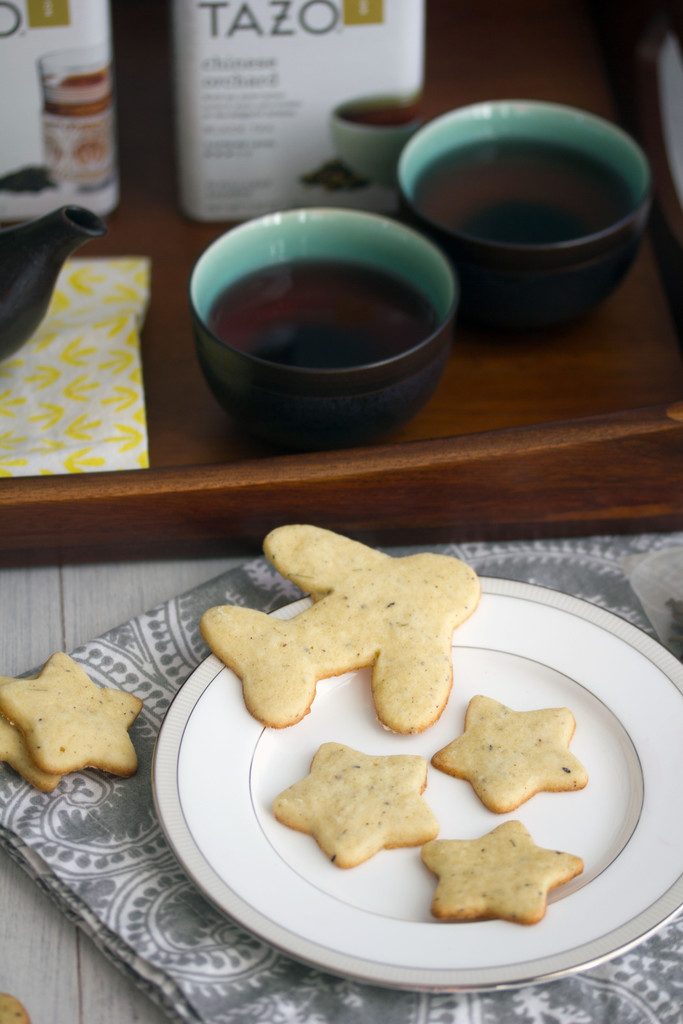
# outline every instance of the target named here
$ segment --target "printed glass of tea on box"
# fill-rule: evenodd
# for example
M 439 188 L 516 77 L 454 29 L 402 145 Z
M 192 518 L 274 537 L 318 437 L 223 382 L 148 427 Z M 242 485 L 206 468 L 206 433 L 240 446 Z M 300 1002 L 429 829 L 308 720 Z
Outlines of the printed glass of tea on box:
M 415 231 L 379 214 L 328 208 L 309 208 L 267 215 L 238 226 L 215 240 L 197 261 L 190 283 L 190 298 L 199 363 L 215 396 L 244 429 L 282 447 L 298 449 L 338 448 L 375 439 L 390 432 L 417 412 L 433 393 L 449 356 L 458 289 L 450 265 L 436 246 Z

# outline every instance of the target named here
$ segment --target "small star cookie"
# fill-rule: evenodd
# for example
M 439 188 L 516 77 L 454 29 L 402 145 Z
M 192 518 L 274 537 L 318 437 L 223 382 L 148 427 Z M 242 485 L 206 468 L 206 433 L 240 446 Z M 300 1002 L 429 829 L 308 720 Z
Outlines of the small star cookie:
M 451 921 L 474 921 L 498 918 L 521 924 L 535 924 L 545 916 L 548 891 L 563 884 L 582 872 L 584 863 L 580 858 L 567 853 L 542 848 L 536 845 L 520 821 L 508 821 L 481 837 L 471 840 L 437 840 L 427 843 L 422 850 L 422 861 L 439 878 L 431 909 L 434 917 Z
M 355 867 L 382 849 L 421 845 L 438 834 L 438 824 L 431 810 L 420 797 L 426 786 L 427 764 L 423 757 L 407 755 L 369 756 L 337 743 L 324 743 L 313 758 L 309 775 L 280 794 L 274 801 L 273 808 L 276 818 L 285 825 L 313 836 L 324 853 L 340 868 Z
M 554 708 L 524 712 L 517 712 L 488 697 L 475 695 L 470 702 L 466 712 L 464 733 L 433 755 L 432 764 L 445 773 L 469 781 L 484 805 L 495 813 L 508 813 L 540 791 L 556 792 L 584 789 L 588 781 L 587 773 L 577 758 L 567 750 L 575 729 L 574 717 L 568 708 Z
M 7 993 L 0 993 L 0 1024 L 30 1024 L 30 1019 L 24 1006 L 13 996 Z
M 241 679 L 245 703 L 250 713 L 265 725 L 280 728 L 297 723 L 309 712 L 319 680 L 363 667 L 372 667 L 372 693 L 378 719 L 387 728 L 399 734 L 420 733 L 438 719 L 448 699 L 452 684 L 452 637 L 454 629 L 472 614 L 479 600 L 480 586 L 474 570 L 456 558 L 427 552 L 396 558 L 324 529 L 306 525 L 288 525 L 272 531 L 264 540 L 264 554 L 278 571 L 312 596 L 313 606 L 286 622 L 257 611 L 233 606 L 210 607 L 201 618 L 200 629 L 210 649 Z
M 90 766 L 125 777 L 134 774 L 137 768 L 136 753 L 127 731 L 141 710 L 142 700 L 121 690 L 97 687 L 78 664 L 65 653 L 56 653 L 47 662 L 37 677 L 18 679 L 0 677 L 0 713 L 20 730 L 30 758 L 41 771 L 52 774 L 63 774 Z
M 48 793 L 53 791 L 61 780 L 62 776 L 41 771 L 33 762 L 29 756 L 24 740 L 19 730 L 5 719 L 0 716 L 0 762 L 6 762 L 29 783 L 41 791 Z M 0 1016 L 0 1024 L 3 1020 Z

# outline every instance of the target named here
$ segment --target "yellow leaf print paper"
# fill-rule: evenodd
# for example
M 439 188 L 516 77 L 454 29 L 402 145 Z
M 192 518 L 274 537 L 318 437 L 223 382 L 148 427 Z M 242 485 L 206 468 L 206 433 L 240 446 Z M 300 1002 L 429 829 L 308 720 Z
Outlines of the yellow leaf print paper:
M 149 261 L 141 257 L 106 259 L 74 259 L 67 261 L 59 276 L 47 316 L 31 339 L 12 357 L 0 363 L 0 477 L 50 475 L 144 468 L 148 466 L 148 444 L 139 336 L 149 297 Z

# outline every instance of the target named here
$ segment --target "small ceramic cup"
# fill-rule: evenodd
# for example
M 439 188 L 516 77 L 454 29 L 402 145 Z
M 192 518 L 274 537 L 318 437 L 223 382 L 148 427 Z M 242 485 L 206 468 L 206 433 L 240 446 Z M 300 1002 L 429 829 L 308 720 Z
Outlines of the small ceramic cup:
M 330 126 L 333 145 L 337 156 L 358 176 L 371 182 L 389 188 L 396 188 L 398 158 L 405 144 L 422 123 L 417 117 L 415 98 L 374 96 L 349 100 L 337 106 L 331 113 Z
M 248 432 L 286 449 L 305 450 L 340 448 L 374 440 L 408 420 L 430 397 L 445 367 L 451 346 L 458 289 L 450 264 L 437 247 L 412 229 L 381 215 L 326 208 L 310 208 L 270 214 L 242 224 L 217 238 L 198 259 L 190 279 L 190 303 L 199 364 L 215 396 Z M 396 278 L 399 291 L 402 287 L 415 289 L 432 310 L 430 330 L 416 343 L 386 358 L 338 368 L 318 368 L 272 361 L 231 345 L 229 323 L 229 296 L 225 302 L 228 326 L 217 336 L 209 325 L 212 306 L 227 288 L 255 272 L 299 261 L 314 261 L 324 267 L 338 267 L 340 263 L 387 272 Z
M 565 105 L 527 100 L 504 100 L 474 104 L 442 115 L 421 128 L 406 145 L 399 159 L 398 178 L 402 207 L 408 220 L 439 244 L 457 266 L 462 291 L 460 311 L 461 319 L 496 329 L 534 329 L 567 322 L 585 313 L 606 297 L 622 279 L 636 255 L 650 207 L 650 170 L 642 149 L 627 133 L 603 118 Z M 596 228 L 583 230 L 577 215 L 575 228 L 553 237 L 552 233 L 508 238 L 485 226 L 521 217 L 520 210 L 529 210 L 529 223 L 535 230 L 544 217 L 572 223 L 582 201 L 570 198 L 576 166 L 583 166 L 583 173 L 603 175 L 624 198 L 618 212 Z M 438 165 L 472 151 L 477 146 L 482 170 L 467 210 L 467 222 L 455 218 L 455 224 L 430 201 L 428 182 Z M 510 145 L 532 147 L 536 160 L 554 160 L 553 185 L 534 186 L 536 170 L 495 175 L 495 164 L 510 154 Z

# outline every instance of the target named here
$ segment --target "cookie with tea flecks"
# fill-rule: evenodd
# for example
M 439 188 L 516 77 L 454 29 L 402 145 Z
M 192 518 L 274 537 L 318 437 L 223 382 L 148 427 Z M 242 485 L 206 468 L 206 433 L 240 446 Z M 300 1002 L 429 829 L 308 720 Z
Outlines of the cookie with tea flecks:
M 432 915 L 442 920 L 466 922 L 496 918 L 527 925 L 538 923 L 545 916 L 549 891 L 569 881 L 582 872 L 584 864 L 581 858 L 574 855 L 537 846 L 520 821 L 508 821 L 483 836 L 468 840 L 433 840 L 424 845 L 421 852 L 423 862 L 438 879 L 431 906 Z
M 372 668 L 372 695 L 378 719 L 384 727 L 401 734 L 419 733 L 433 724 L 442 713 L 452 688 L 452 638 L 454 629 L 473 613 L 480 597 L 480 584 L 475 571 L 455 557 L 428 553 L 394 557 L 333 532 L 308 525 L 288 525 L 272 531 L 264 541 L 264 553 L 277 570 L 311 596 L 313 605 L 286 622 L 244 607 L 220 606 L 208 609 L 200 620 L 201 633 L 211 649 L 241 680 L 245 704 L 252 715 L 267 726 L 279 728 L 296 724 L 311 710 L 318 680 L 364 667 Z
M 58 775 L 88 767 L 94 767 L 125 777 L 134 774 L 137 768 L 137 756 L 128 731 L 143 707 L 141 699 L 124 691 L 96 686 L 79 664 L 66 654 L 59 652 L 50 657 L 38 675 L 32 678 L 18 678 L 0 677 L 0 714 L 20 731 L 29 758 L 41 772 Z
M 321 746 L 313 759 L 309 775 L 280 793 L 273 803 L 274 814 L 281 823 L 312 836 L 329 859 L 339 868 L 354 867 L 383 849 L 420 845 L 438 835 L 438 822 L 422 796 L 427 780 L 427 761 L 417 755 L 367 755 L 342 744 L 328 742 Z
M 495 813 L 505 813 L 513 810 L 540 791 L 556 792 L 580 790 L 587 785 L 588 777 L 584 766 L 567 748 L 575 731 L 575 718 L 568 708 L 552 708 L 528 711 L 516 711 L 489 697 L 477 695 L 470 702 L 466 711 L 464 732 L 432 756 L 432 764 L 441 771 L 469 782 L 484 805 Z
M 23 1004 L 15 997 L 8 993 L 0 993 L 0 1024 L 31 1024 L 29 1016 Z
M 26 744 L 20 731 L 0 715 L 0 761 L 8 764 L 27 782 L 43 792 L 52 792 L 61 780 L 62 776 L 58 774 L 52 774 L 41 771 L 35 764 L 29 755 Z

